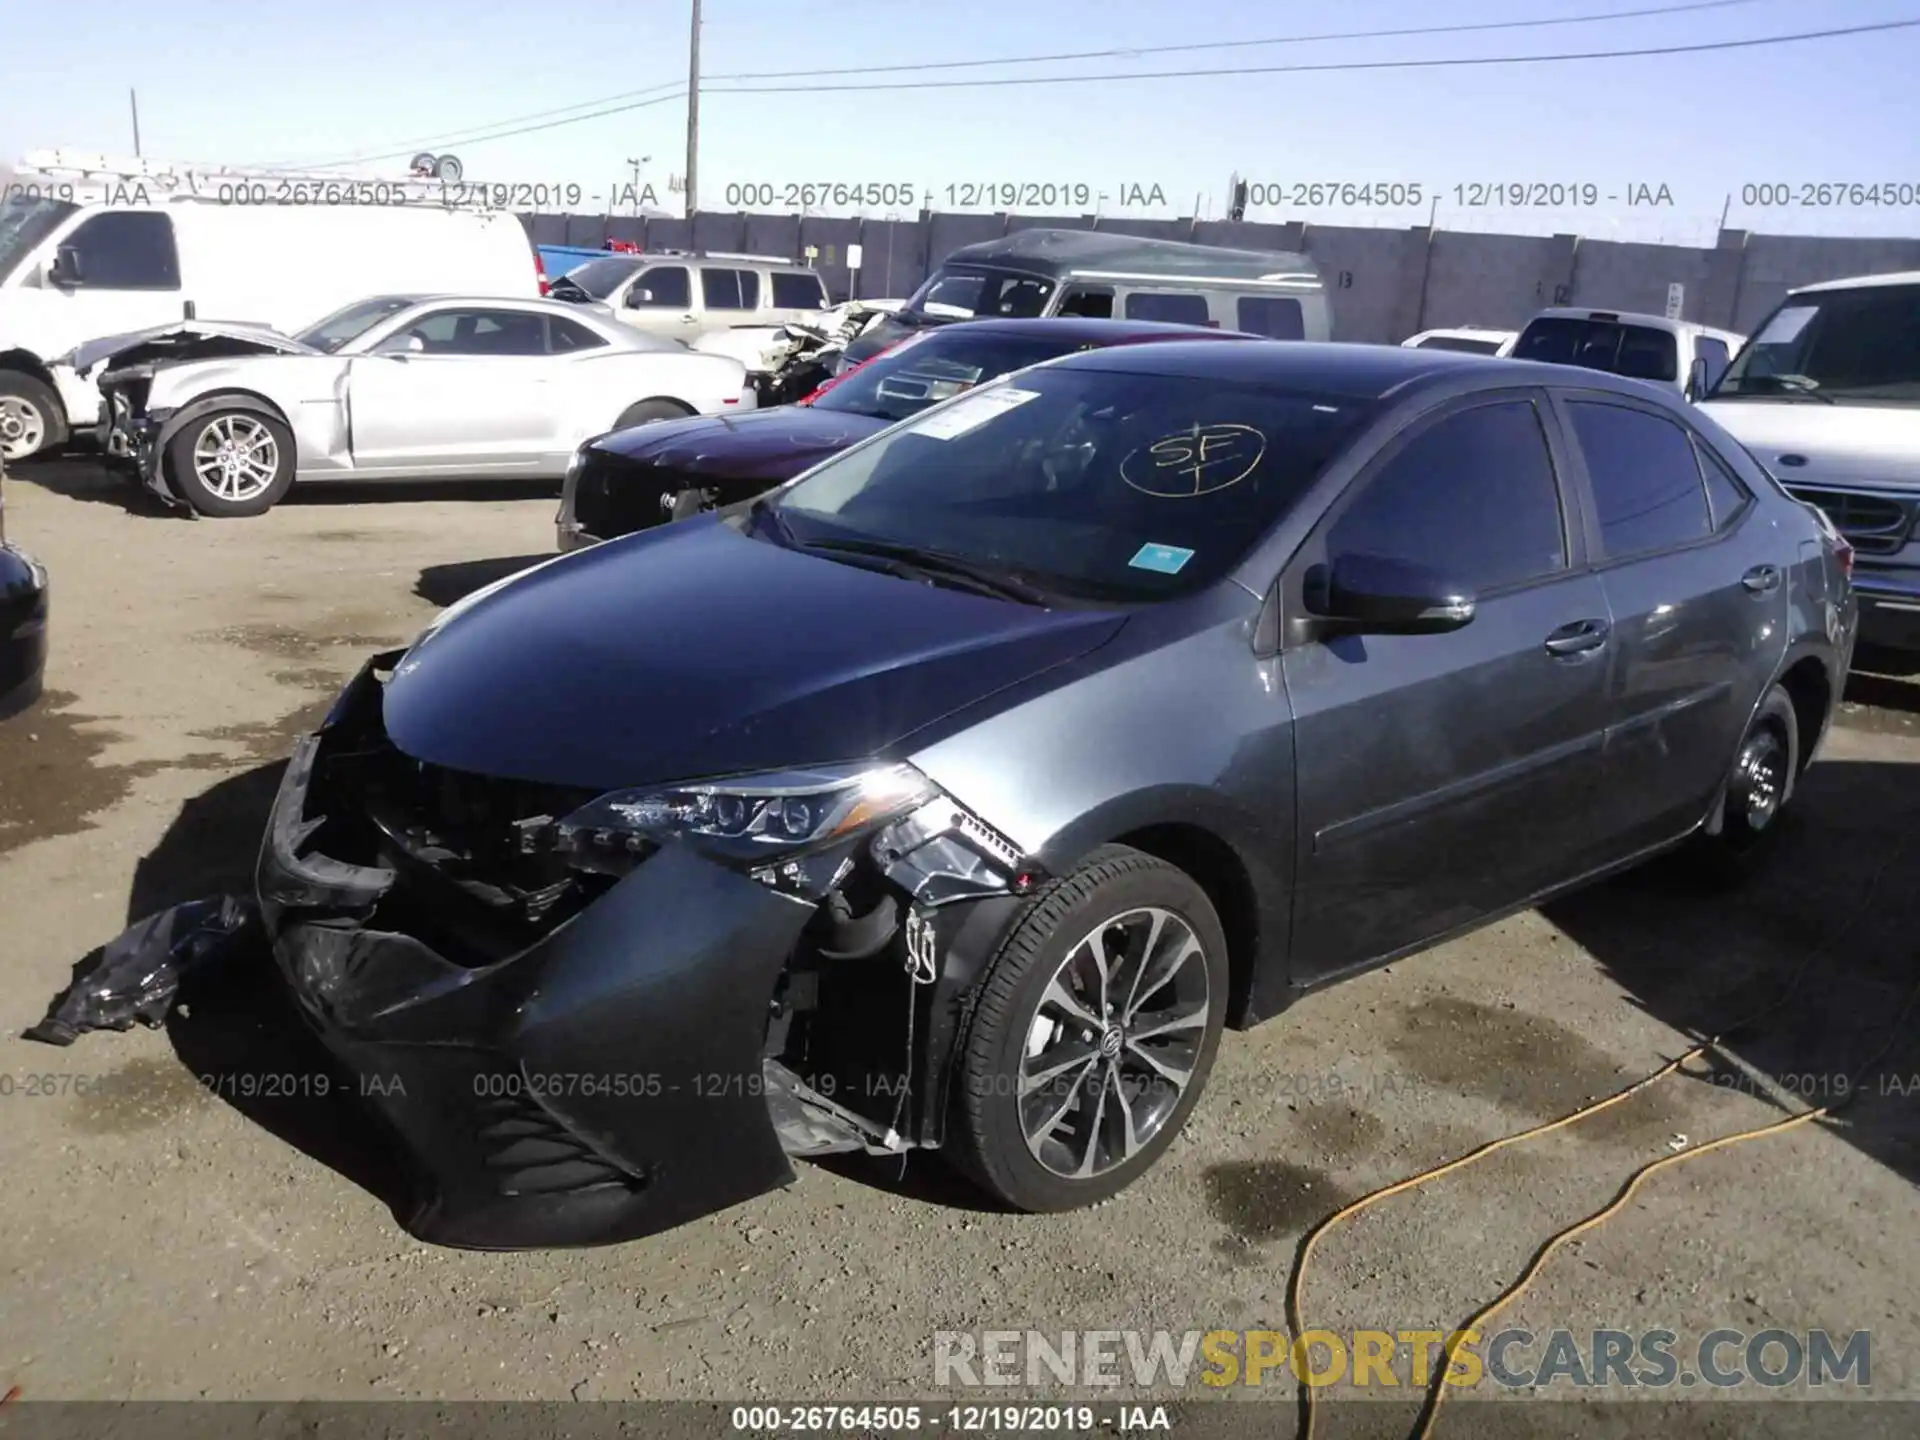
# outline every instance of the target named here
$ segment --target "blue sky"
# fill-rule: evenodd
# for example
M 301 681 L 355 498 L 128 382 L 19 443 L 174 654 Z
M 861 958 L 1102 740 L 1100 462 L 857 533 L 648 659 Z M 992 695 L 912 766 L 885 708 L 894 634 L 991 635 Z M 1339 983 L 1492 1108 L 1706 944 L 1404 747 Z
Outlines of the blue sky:
M 1660 0 L 1118 0 L 704 0 L 701 208 L 725 210 L 729 184 L 908 183 L 947 209 L 945 188 L 993 181 L 1083 186 L 1108 194 L 1107 214 L 1221 214 L 1230 173 L 1270 182 L 1418 183 L 1444 228 L 1708 244 L 1730 195 L 1729 224 L 1775 233 L 1920 235 L 1920 156 L 1913 99 L 1920 29 L 1705 54 L 1507 67 L 1237 76 L 818 95 L 721 93 L 729 84 L 823 84 L 832 81 L 722 81 L 727 73 L 939 61 L 1440 24 L 1575 16 L 1652 6 Z M 688 0 L 354 0 L 243 11 L 229 0 L 91 0 L 86 6 L 14 5 L 0 59 L 0 159 L 45 146 L 130 154 L 127 87 L 137 88 L 144 148 L 150 157 L 242 165 L 331 160 L 404 148 L 619 94 L 685 82 Z M 945 72 L 943 79 L 1540 53 L 1687 44 L 1920 17 L 1920 0 L 1760 0 L 1699 13 L 1460 35 L 1383 38 Z M 471 179 L 577 185 L 592 198 L 631 178 L 630 157 L 652 156 L 642 175 L 677 212 L 665 180 L 685 167 L 685 100 L 505 138 L 419 146 L 458 152 Z M 1744 185 L 1807 182 L 1904 183 L 1906 206 L 1759 207 L 1742 204 Z M 1453 189 L 1488 182 L 1594 184 L 1600 203 L 1570 208 L 1470 206 Z M 1424 222 L 1429 208 L 1332 205 L 1251 212 L 1247 218 L 1399 226 Z M 1633 186 L 1667 187 L 1672 204 L 1627 206 Z M 1116 203 L 1126 186 L 1167 203 L 1123 212 Z M 386 158 L 344 173 L 399 174 L 405 160 Z

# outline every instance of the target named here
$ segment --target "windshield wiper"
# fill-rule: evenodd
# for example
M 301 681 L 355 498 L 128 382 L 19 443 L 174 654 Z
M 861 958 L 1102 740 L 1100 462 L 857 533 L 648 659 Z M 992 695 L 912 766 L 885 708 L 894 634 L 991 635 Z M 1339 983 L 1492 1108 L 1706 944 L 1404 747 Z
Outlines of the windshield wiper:
M 748 513 L 751 518 L 764 521 L 774 531 L 775 537 L 784 547 L 795 549 L 807 548 L 798 539 L 790 524 L 777 508 L 770 492 L 753 502 Z
M 1049 605 L 1050 593 L 1015 574 L 980 565 L 964 558 L 897 543 L 859 539 L 823 539 L 810 542 L 806 548 L 863 557 L 885 562 L 881 568 L 900 577 L 954 585 L 990 596 L 1042 607 Z

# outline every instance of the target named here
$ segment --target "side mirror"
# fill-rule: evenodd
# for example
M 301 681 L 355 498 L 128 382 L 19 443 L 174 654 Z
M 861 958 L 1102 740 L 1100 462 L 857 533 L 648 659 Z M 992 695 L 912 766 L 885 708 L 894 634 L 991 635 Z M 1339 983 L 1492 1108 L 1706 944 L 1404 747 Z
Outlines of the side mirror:
M 1708 391 L 1708 371 L 1707 362 L 1704 357 L 1695 357 L 1691 363 L 1684 391 L 1685 398 L 1690 401 L 1698 400 Z
M 653 293 L 650 289 L 642 287 L 636 287 L 628 292 L 625 302 L 626 308 L 639 308 L 652 303 Z
M 58 247 L 47 273 L 49 282 L 57 286 L 66 286 L 81 283 L 83 279 L 83 267 L 77 247 L 63 245 Z
M 1411 562 L 1364 554 L 1351 554 L 1338 557 L 1329 565 L 1316 565 L 1307 573 L 1304 599 L 1315 618 L 1352 633 L 1401 634 L 1429 634 L 1455 631 L 1472 621 L 1477 603 L 1472 592 L 1425 567 Z
M 426 348 L 424 340 L 418 335 L 411 332 L 390 337 L 379 345 L 376 352 L 383 356 L 402 358 L 408 355 L 424 353 Z

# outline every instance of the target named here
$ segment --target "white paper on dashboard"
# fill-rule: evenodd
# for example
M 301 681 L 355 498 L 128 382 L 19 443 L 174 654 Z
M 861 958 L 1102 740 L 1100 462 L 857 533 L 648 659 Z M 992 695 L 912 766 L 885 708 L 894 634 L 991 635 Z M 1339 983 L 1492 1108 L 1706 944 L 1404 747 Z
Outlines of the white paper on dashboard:
M 911 433 L 938 439 L 950 439 L 969 432 L 990 420 L 1038 397 L 1039 393 L 1010 387 L 998 387 L 959 400 L 947 408 L 911 425 Z

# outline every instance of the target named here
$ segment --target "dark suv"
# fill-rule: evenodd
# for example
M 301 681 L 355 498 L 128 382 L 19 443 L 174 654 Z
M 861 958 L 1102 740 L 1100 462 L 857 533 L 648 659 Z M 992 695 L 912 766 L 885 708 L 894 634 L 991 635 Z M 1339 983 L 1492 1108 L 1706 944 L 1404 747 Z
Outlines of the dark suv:
M 1698 410 L 1635 381 L 1558 366 L 1417 349 L 1260 342 L 1125 345 L 1054 360 L 931 407 L 745 506 L 555 558 L 446 612 L 410 650 L 376 657 L 292 758 L 260 860 L 258 891 L 287 983 L 331 1048 L 366 1073 L 420 1185 L 407 1225 L 430 1240 L 485 1247 L 596 1243 L 648 1234 L 793 1180 L 792 1155 L 938 1148 L 1001 1200 L 1033 1211 L 1083 1206 L 1119 1192 L 1164 1153 L 1202 1093 L 1223 1030 L 1267 1020 L 1301 994 L 1678 846 L 1732 873 L 1758 858 L 1827 726 L 1849 666 L 1857 608 L 1831 531 Z

